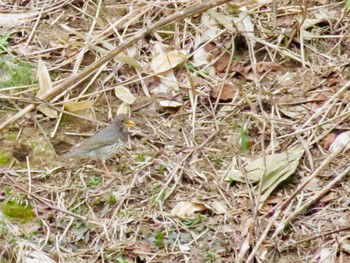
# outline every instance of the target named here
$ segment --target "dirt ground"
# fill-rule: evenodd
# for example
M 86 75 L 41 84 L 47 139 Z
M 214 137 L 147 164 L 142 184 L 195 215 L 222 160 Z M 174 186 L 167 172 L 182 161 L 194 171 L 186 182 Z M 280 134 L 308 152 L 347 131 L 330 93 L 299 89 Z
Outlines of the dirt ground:
M 348 152 L 350 111 L 348 107 L 350 80 L 350 21 L 347 9 L 350 3 L 324 0 L 297 2 L 290 1 L 238 2 L 232 1 L 202 12 L 185 9 L 197 5 L 203 7 L 207 4 L 200 1 L 103 1 L 91 0 L 39 1 L 14 1 L 0 1 L 0 262 L 350 262 L 349 156 Z M 65 154 L 110 123 L 115 115 L 126 112 L 136 124 L 129 132 L 129 139 L 115 157 L 107 161 L 108 173 L 98 160 L 63 158 Z M 130 46 L 98 65 L 112 51 L 130 42 Z M 165 19 L 171 20 L 157 28 L 152 25 Z M 58 88 L 54 95 L 46 95 Z

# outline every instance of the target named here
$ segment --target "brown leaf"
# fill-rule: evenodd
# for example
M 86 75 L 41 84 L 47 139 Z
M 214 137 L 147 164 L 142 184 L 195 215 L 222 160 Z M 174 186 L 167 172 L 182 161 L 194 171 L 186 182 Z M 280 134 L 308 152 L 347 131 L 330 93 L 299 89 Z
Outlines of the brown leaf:
M 221 72 L 225 71 L 228 65 L 229 65 L 230 59 L 231 58 L 229 53 L 225 52 L 227 53 L 225 53 L 216 61 L 215 65 L 214 65 L 217 72 Z
M 335 140 L 337 136 L 335 133 L 331 133 L 327 135 L 323 140 L 323 145 L 324 149 L 328 150 L 332 144 Z
M 196 76 L 192 78 L 193 83 L 194 87 L 198 87 L 204 85 L 205 82 L 204 81 L 201 77 Z
M 277 63 L 273 62 L 269 62 L 263 61 L 262 62 L 258 62 L 256 65 L 256 69 L 259 74 L 263 73 L 269 70 L 274 70 L 283 69 L 283 67 Z M 245 68 L 245 72 L 247 73 L 251 71 L 252 71 L 252 66 L 250 65 L 246 67 Z
M 280 64 L 273 62 L 267 62 L 263 61 L 256 64 L 256 68 L 258 73 L 263 73 L 269 70 L 276 70 L 283 69 L 283 68 Z
M 235 61 L 234 61 L 231 66 L 230 68 L 232 72 L 237 72 L 244 76 L 246 68 L 245 70 L 245 68 L 243 64 L 239 62 Z
M 207 52 L 211 52 L 217 48 L 217 45 L 215 43 L 211 42 L 210 42 L 204 46 L 205 51 Z
M 229 100 L 233 98 L 237 91 L 237 89 L 231 84 L 225 83 L 220 96 L 220 100 Z M 217 88 L 212 90 L 210 94 L 213 98 L 217 99 L 219 95 L 220 91 L 220 87 Z

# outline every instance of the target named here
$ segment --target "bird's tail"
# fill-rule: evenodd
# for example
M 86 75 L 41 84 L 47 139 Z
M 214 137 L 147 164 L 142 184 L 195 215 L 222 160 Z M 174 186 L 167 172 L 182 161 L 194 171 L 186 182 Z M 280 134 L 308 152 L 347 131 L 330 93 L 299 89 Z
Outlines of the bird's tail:
M 69 152 L 64 154 L 60 156 L 62 159 L 66 159 L 79 158 L 77 157 L 82 158 L 87 157 L 87 153 L 85 151 L 79 150 L 74 150 L 76 151 Z

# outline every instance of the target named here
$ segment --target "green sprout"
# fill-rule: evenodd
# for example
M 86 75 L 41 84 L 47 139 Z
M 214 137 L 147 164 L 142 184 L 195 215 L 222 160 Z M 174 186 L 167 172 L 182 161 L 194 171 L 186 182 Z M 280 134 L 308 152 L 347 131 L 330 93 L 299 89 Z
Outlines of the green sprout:
M 89 179 L 90 186 L 94 187 L 98 186 L 101 182 L 102 181 L 99 177 L 91 176 Z
M 146 159 L 145 154 L 141 153 L 143 154 L 138 154 L 137 156 L 137 160 L 140 162 L 145 162 Z

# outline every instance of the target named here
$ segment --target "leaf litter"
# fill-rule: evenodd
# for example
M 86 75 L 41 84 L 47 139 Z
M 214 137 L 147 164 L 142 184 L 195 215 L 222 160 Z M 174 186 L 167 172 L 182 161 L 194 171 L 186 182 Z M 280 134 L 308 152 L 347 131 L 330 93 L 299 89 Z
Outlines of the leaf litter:
M 0 199 L 5 202 L 15 196 L 25 195 L 35 214 L 30 220 L 34 231 L 24 237 L 25 227 L 0 213 L 1 258 L 10 261 L 84 261 L 87 257 L 92 262 L 108 261 L 116 257 L 118 261 L 159 262 L 216 262 L 263 261 L 280 262 L 340 259 L 348 256 L 348 156 L 346 148 L 349 122 L 348 94 L 350 73 L 347 55 L 349 18 L 345 15 L 340 19 L 328 14 L 345 14 L 343 3 L 308 3 L 308 7 L 291 3 L 275 6 L 270 2 L 229 4 L 177 21 L 153 31 L 86 75 L 79 75 L 116 47 L 137 36 L 142 29 L 185 8 L 185 3 L 153 4 L 149 2 L 115 4 L 110 0 L 99 6 L 91 1 L 79 1 L 41 4 L 28 1 L 16 5 L 5 0 L 6 5 L 1 8 L 4 28 L 0 28 L 1 53 L 0 70 L 4 69 L 5 55 L 16 56 L 16 60 L 38 68 L 38 83 L 3 82 L 0 86 L 0 120 L 2 126 L 0 160 L 2 165 Z M 109 123 L 117 112 L 130 114 L 137 124 L 126 147 L 106 164 L 115 176 L 111 179 L 93 162 L 68 163 L 58 156 L 70 147 Z M 45 96 L 72 76 L 80 77 L 54 96 Z M 35 103 L 40 111 L 29 111 L 19 119 L 14 114 Z M 14 67 L 5 73 L 20 75 Z M 9 119 L 13 124 L 3 125 Z

